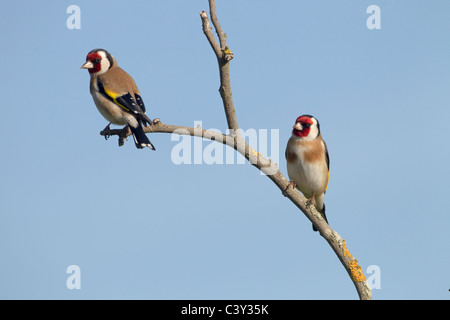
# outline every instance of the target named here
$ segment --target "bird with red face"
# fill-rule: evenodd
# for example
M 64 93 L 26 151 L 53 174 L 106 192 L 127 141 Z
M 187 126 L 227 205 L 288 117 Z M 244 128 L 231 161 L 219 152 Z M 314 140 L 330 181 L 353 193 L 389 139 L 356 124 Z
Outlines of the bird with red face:
M 325 212 L 324 196 L 327 189 L 329 178 L 329 156 L 327 146 L 321 135 L 319 122 L 315 117 L 306 114 L 297 118 L 292 131 L 292 135 L 287 144 L 285 154 L 287 162 L 287 170 L 290 181 L 290 185 L 298 188 L 309 201 L 309 203 L 315 203 L 316 208 L 328 224 Z M 313 230 L 317 231 L 316 227 L 313 224 Z
M 110 122 L 104 130 L 108 130 L 111 123 L 118 125 L 124 125 L 128 126 L 132 134 L 137 148 L 141 149 L 147 147 L 155 151 L 155 149 L 142 128 L 153 123 L 145 113 L 146 109 L 140 93 L 134 80 L 129 74 L 119 67 L 115 58 L 107 51 L 103 49 L 94 49 L 89 52 L 86 58 L 86 63 L 82 65 L 81 69 L 87 69 L 90 75 L 90 91 L 96 106 L 99 111 L 106 120 Z

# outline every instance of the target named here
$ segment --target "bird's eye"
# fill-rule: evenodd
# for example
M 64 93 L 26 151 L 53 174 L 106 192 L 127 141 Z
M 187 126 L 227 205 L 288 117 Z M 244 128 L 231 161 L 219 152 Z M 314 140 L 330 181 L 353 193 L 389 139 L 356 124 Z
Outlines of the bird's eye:
M 311 126 L 311 124 L 309 123 L 303 123 L 303 126 L 307 128 L 310 128 Z
M 96 64 L 101 62 L 101 59 L 99 58 L 96 59 L 92 62 L 96 63 Z

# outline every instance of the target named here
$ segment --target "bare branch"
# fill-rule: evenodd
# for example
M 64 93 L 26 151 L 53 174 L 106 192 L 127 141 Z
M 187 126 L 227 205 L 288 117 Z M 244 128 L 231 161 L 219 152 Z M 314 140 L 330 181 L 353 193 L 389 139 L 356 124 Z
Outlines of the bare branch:
M 207 39 L 216 55 L 217 59 L 220 60 L 222 59 L 223 53 L 212 32 L 212 28 L 210 25 L 208 17 L 206 11 L 200 11 L 200 16 L 202 20 L 203 31 Z
M 209 7 L 211 16 L 211 20 L 214 26 L 220 42 L 220 46 L 222 50 L 226 50 L 226 35 L 223 31 L 217 17 L 216 10 L 215 0 L 209 0 Z
M 215 2 L 210 0 L 211 17 L 220 41 L 220 48 L 212 33 L 207 13 L 203 10 L 200 14 L 202 20 L 203 30 L 204 33 L 215 53 L 218 61 L 220 74 L 220 86 L 219 90 L 222 100 L 227 120 L 228 128 L 233 130 L 237 133 L 239 128 L 232 96 L 230 77 L 230 66 L 229 62 L 234 58 L 234 55 L 226 43 L 226 36 L 223 32 L 216 15 L 215 10 Z
M 154 119 L 152 125 L 143 128 L 145 133 L 168 133 L 182 135 L 188 135 L 211 140 L 227 145 L 234 149 L 244 156 L 250 163 L 262 171 L 267 174 L 272 174 L 278 171 L 277 165 L 270 160 L 265 158 L 258 152 L 251 147 L 237 134 L 232 131 L 228 135 L 212 130 L 206 130 L 200 127 L 191 127 L 161 123 L 160 119 Z M 119 137 L 119 146 L 123 145 L 126 138 L 132 134 L 126 125 L 123 129 L 109 129 L 103 130 L 99 133 L 106 138 L 116 135 Z

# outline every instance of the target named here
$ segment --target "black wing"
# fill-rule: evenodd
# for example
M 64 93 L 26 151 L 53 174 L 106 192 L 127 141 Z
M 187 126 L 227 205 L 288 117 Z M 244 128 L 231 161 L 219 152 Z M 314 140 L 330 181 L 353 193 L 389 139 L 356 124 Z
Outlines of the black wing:
M 103 95 L 109 100 L 113 102 L 127 112 L 135 115 L 140 121 L 141 119 L 145 126 L 146 121 L 150 124 L 152 123 L 150 119 L 146 116 L 145 111 L 145 106 L 141 97 L 137 94 L 135 94 L 137 102 L 130 93 L 122 94 L 124 95 L 119 95 L 105 89 L 102 82 L 99 80 L 97 83 L 99 90 L 99 92 Z
M 135 94 L 134 93 L 135 97 L 137 103 L 141 110 L 145 113 L 146 111 L 146 109 L 143 101 L 140 95 L 136 93 Z
M 325 141 L 322 140 L 324 145 L 325 151 L 325 155 L 327 166 L 328 172 L 330 169 L 330 162 L 328 150 L 327 146 L 325 142 Z
M 137 100 L 141 102 L 142 108 L 139 104 L 139 102 L 135 101 L 131 94 L 129 93 L 128 93 L 121 96 L 117 97 L 115 102 L 124 109 L 129 112 L 135 114 L 137 118 L 142 125 L 146 126 L 147 123 L 151 125 L 152 121 L 149 119 L 145 113 L 145 107 L 143 103 L 142 99 L 139 95 L 135 94 Z

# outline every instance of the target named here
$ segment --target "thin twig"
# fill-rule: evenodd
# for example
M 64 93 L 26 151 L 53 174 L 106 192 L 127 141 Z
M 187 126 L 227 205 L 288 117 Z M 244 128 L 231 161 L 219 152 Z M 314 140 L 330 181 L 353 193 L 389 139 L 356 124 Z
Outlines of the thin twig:
M 209 22 L 208 16 L 205 11 L 200 12 L 200 16 L 202 20 L 203 31 L 207 39 L 214 51 L 218 60 L 220 75 L 220 85 L 219 92 L 221 96 L 227 120 L 228 128 L 239 134 L 239 128 L 232 96 L 230 77 L 230 61 L 233 59 L 234 55 L 229 48 L 226 42 L 226 38 L 218 22 L 215 10 L 215 5 L 214 1 L 210 1 L 210 7 L 215 11 L 211 11 L 211 18 L 216 29 L 219 26 L 220 31 L 215 30 L 218 34 L 223 49 L 220 49 L 213 35 Z M 213 16 L 215 17 L 213 21 Z
M 209 6 L 211 18 L 211 20 L 213 24 L 217 34 L 220 42 L 220 46 L 223 51 L 226 49 L 226 35 L 223 31 L 221 26 L 218 20 L 216 10 L 215 0 L 209 0 Z
M 203 31 L 207 39 L 216 55 L 216 56 L 219 61 L 222 59 L 223 53 L 212 32 L 212 28 L 210 25 L 208 17 L 206 11 L 201 11 L 200 14 L 202 21 L 202 25 Z

